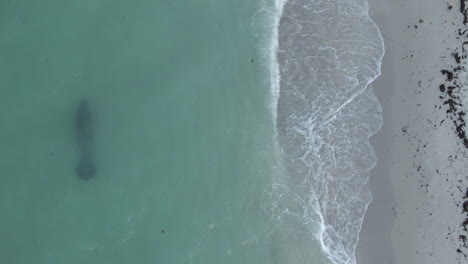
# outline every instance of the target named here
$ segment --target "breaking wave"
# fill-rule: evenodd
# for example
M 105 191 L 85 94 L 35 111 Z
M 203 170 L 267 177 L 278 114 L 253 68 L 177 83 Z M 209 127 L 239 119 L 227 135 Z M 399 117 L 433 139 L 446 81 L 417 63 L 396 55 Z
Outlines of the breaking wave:
M 307 235 L 317 240 L 329 261 L 338 264 L 354 264 L 356 247 L 365 212 L 372 198 L 368 185 L 369 171 L 375 166 L 376 156 L 368 139 L 379 130 L 382 124 L 381 107 L 369 84 L 379 76 L 384 49 L 383 41 L 378 28 L 368 15 L 367 0 L 276 0 L 272 13 L 273 32 L 266 52 L 270 70 L 272 93 L 272 108 L 276 129 L 278 147 L 286 177 L 276 179 L 273 188 L 272 214 L 282 222 L 287 222 L 288 229 L 307 230 Z

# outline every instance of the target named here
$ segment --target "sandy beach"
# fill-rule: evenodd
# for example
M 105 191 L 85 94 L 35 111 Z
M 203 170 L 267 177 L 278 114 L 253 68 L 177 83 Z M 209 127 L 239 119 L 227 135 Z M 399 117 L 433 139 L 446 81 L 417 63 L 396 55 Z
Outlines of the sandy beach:
M 382 105 L 384 121 L 382 129 L 371 139 L 378 158 L 377 166 L 371 171 L 370 184 L 374 198 L 366 214 L 356 252 L 358 264 L 394 263 L 468 263 L 467 232 L 463 224 L 467 216 L 466 203 L 468 157 L 465 144 L 463 97 L 463 66 L 465 58 L 463 54 L 463 43 L 466 39 L 462 1 L 447 2 L 434 0 L 369 0 L 369 13 L 380 29 L 384 39 L 386 52 L 382 63 L 382 74 L 373 84 L 374 90 Z

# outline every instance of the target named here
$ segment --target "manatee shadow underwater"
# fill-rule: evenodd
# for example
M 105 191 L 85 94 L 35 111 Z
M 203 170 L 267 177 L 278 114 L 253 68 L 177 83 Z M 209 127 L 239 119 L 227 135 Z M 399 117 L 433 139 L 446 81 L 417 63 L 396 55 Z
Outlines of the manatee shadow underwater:
M 84 180 L 88 180 L 94 177 L 96 173 L 96 166 L 92 156 L 93 140 L 94 129 L 93 128 L 91 109 L 87 100 L 81 100 L 80 104 L 76 112 L 75 127 L 78 146 L 80 150 L 80 158 L 76 167 L 76 173 L 78 177 Z

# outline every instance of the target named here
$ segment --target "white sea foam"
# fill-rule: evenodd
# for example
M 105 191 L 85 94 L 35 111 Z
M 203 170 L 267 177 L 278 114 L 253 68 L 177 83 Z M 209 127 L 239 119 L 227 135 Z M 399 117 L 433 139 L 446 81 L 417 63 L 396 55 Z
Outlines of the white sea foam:
M 251 32 L 261 38 L 259 48 L 261 49 L 260 53 L 262 57 L 260 61 L 268 72 L 265 74 L 269 76 L 268 80 L 271 90 L 271 102 L 270 107 L 272 111 L 273 122 L 276 122 L 280 82 L 279 65 L 277 60 L 278 42 L 278 30 L 284 4 L 288 0 L 272 0 L 273 2 L 269 0 L 261 0 L 260 7 L 259 9 L 252 18 L 251 23 Z
M 299 233 L 304 227 L 309 230 L 308 235 L 316 238 L 330 261 L 339 264 L 355 264 L 355 250 L 364 215 L 371 200 L 371 193 L 367 186 L 370 170 L 377 160 L 368 139 L 380 128 L 382 122 L 381 108 L 369 85 L 380 73 L 381 60 L 383 55 L 383 40 L 375 23 L 369 18 L 366 0 L 277 0 L 271 18 L 274 26 L 269 45 L 266 45 L 271 74 L 272 102 L 278 137 L 278 141 L 288 178 L 277 181 L 274 190 L 278 193 L 272 197 L 276 216 L 283 222 L 288 223 L 289 233 L 295 227 Z M 306 241 L 295 236 L 294 240 Z

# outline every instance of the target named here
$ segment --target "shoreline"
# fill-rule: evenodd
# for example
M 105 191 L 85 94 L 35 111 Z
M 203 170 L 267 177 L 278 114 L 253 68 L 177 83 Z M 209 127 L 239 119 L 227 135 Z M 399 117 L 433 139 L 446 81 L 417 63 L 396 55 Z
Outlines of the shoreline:
M 382 75 L 371 85 L 382 106 L 384 122 L 382 128 L 371 140 L 378 158 L 377 164 L 371 172 L 370 185 L 373 195 L 373 201 L 368 208 L 361 231 L 359 243 L 356 249 L 357 263 L 361 264 L 388 263 L 465 263 L 467 247 L 463 227 L 464 201 L 468 199 L 463 197 L 464 186 L 467 186 L 467 177 L 463 174 L 468 169 L 466 150 L 458 128 L 447 110 L 452 109 L 452 105 L 442 93 L 449 93 L 450 72 L 458 56 L 450 56 L 460 42 L 457 31 L 463 23 L 462 6 L 465 0 L 451 4 L 434 0 L 387 1 L 383 0 L 369 0 L 369 15 L 379 27 L 385 42 L 386 51 L 382 65 Z M 445 89 L 440 88 L 440 84 L 445 84 Z

